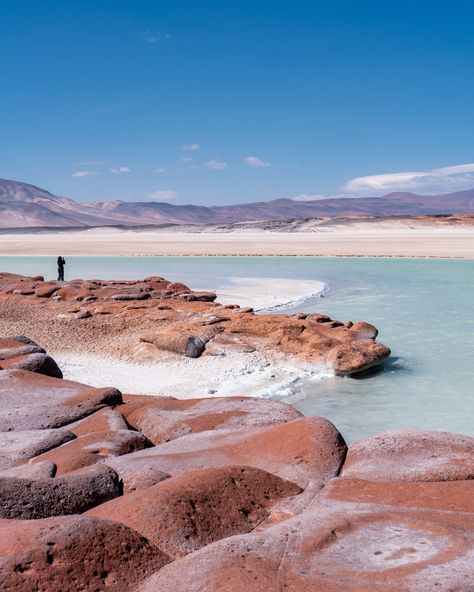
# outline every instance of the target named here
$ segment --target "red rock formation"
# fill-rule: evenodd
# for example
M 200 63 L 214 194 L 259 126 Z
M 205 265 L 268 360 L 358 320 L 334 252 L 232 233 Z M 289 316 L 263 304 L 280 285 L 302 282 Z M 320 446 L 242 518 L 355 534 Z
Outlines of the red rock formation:
M 250 467 L 233 466 L 196 470 L 167 480 L 141 491 L 102 505 L 89 511 L 88 514 L 121 522 L 145 536 L 150 542 L 174 557 L 189 553 L 222 538 L 250 531 L 267 517 L 269 508 L 282 498 L 299 494 L 302 490 L 296 485 L 261 470 Z
M 242 590 L 255 592 L 323 590 L 333 592 L 472 592 L 474 553 L 474 438 L 434 431 L 401 430 L 388 432 L 354 443 L 348 450 L 338 430 L 324 418 L 304 418 L 290 406 L 274 401 L 244 397 L 180 400 L 171 397 L 123 396 L 114 389 L 99 389 L 22 370 L 0 370 L 0 515 L 10 519 L 0 519 L 0 589 L 5 591 L 92 592 L 233 592 Z M 209 331 L 227 321 L 247 339 L 278 339 L 291 350 L 310 324 L 356 336 L 353 344 L 372 343 L 377 330 L 366 323 L 340 325 L 321 315 L 300 315 L 287 325 L 288 336 L 276 335 L 276 325 L 235 323 L 223 315 L 188 309 L 190 322 Z M 45 353 L 21 348 L 39 348 L 25 337 L 0 342 L 4 360 Z M 182 300 L 186 307 L 210 305 Z M 16 295 L 33 301 L 37 296 Z M 94 280 L 101 290 L 109 287 Z M 31 292 L 22 281 L 22 292 Z M 124 308 L 124 314 L 138 310 Z
M 115 592 L 133 592 L 140 581 L 170 560 L 164 553 L 150 545 L 146 539 L 123 525 L 110 521 L 81 516 L 66 516 L 39 520 L 0 520 L 0 589 L 4 592 L 23 592 L 37 590 L 52 592 L 96 592 L 100 590 Z
M 265 350 L 275 354 L 291 355 L 303 362 L 311 363 L 340 375 L 355 374 L 379 365 L 391 354 L 389 348 L 375 341 L 378 329 L 367 323 L 344 324 L 319 314 L 289 316 L 284 314 L 257 315 L 249 308 L 223 307 L 215 303 L 216 294 L 195 292 L 183 284 L 170 282 L 160 277 L 153 277 L 140 281 L 73 280 L 66 282 L 46 282 L 40 277 L 29 277 L 0 274 L 0 297 L 11 302 L 28 302 L 33 306 L 42 304 L 43 310 L 50 310 L 52 319 L 61 302 L 75 305 L 62 313 L 64 319 L 84 323 L 94 322 L 94 317 L 106 315 L 121 319 L 125 327 L 135 327 L 138 321 L 142 330 L 140 341 L 154 345 L 157 350 L 194 358 L 206 352 L 233 350 L 246 351 Z M 128 346 L 131 353 L 139 348 L 140 343 L 136 337 Z M 30 369 L 40 364 L 39 360 L 29 359 Z M 52 373 L 48 368 L 44 373 Z
M 242 397 L 231 397 L 181 400 L 163 397 L 139 397 L 127 396 L 125 399 L 127 404 L 119 408 L 129 424 L 141 432 L 156 445 L 169 441 L 187 434 L 211 430 L 237 430 L 254 427 L 261 427 L 273 425 L 296 419 L 302 415 L 293 408 L 281 402 L 268 400 L 263 404 L 261 399 Z
M 105 462 L 113 468 L 117 466 L 124 467 L 126 462 L 132 466 L 140 459 L 153 459 L 154 465 L 162 471 L 175 475 L 199 468 L 235 465 L 249 465 L 276 475 L 304 487 L 312 482 L 323 483 L 338 474 L 346 454 L 346 446 L 344 440 L 333 424 L 323 418 L 313 417 L 298 419 L 268 427 L 227 430 L 212 430 L 189 434 L 151 448 L 124 456 L 119 459 L 108 458 Z
M 471 437 L 430 430 L 392 430 L 352 443 L 343 471 L 343 476 L 374 481 L 438 481 L 474 479 L 474 441 Z

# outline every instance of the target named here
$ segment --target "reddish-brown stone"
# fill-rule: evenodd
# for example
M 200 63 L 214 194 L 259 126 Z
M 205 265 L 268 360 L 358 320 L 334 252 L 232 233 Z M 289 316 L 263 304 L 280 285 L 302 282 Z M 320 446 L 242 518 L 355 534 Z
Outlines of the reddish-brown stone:
M 42 429 L 63 426 L 79 419 L 107 405 L 120 403 L 122 399 L 119 390 L 112 388 L 94 388 L 75 382 L 57 379 L 26 371 L 17 370 L 0 371 L 0 431 Z
M 344 592 L 471 592 L 474 554 L 474 513 L 412 508 L 372 503 L 361 503 L 360 497 L 348 502 L 326 496 L 324 488 L 308 509 L 298 516 L 254 533 L 232 537 L 219 541 L 166 566 L 139 587 L 137 592 L 163 592 L 168 589 L 177 592 L 230 592 L 236 590 L 263 592 L 270 590 Z M 388 498 L 382 494 L 381 501 L 390 503 Z
M 132 592 L 145 577 L 169 561 L 168 557 L 137 533 L 121 524 L 91 517 L 79 516 L 67 516 L 37 520 L 0 520 L 0 589 L 4 592 L 42 591 L 47 592 Z
M 151 397 L 135 401 L 130 396 L 125 404 L 119 408 L 129 424 L 140 431 L 156 445 L 192 433 L 209 430 L 234 430 L 255 427 L 269 426 L 299 418 L 301 414 L 292 407 L 283 403 L 266 399 L 245 397 L 233 397 L 181 400 L 162 397 Z
M 231 431 L 220 430 L 201 432 L 190 434 L 152 448 L 122 457 L 121 462 L 122 468 L 127 461 L 132 466 L 137 459 L 153 459 L 156 469 L 175 475 L 198 468 L 234 465 L 249 465 L 272 473 L 299 485 L 304 488 L 311 482 L 323 483 L 338 474 L 346 453 L 346 445 L 341 435 L 331 423 L 323 418 L 314 417 L 298 419 L 285 423 L 263 428 L 250 428 Z M 114 459 L 108 459 L 107 464 L 115 468 Z
M 342 472 L 343 476 L 374 481 L 440 481 L 470 479 L 474 479 L 474 438 L 466 436 L 438 431 L 422 430 L 391 430 L 351 444 Z
M 66 429 L 49 429 L 47 430 L 30 430 L 18 431 L 0 432 L 0 468 L 5 469 L 16 465 L 43 453 L 75 438 L 73 433 Z
M 97 505 L 110 500 L 120 495 L 119 477 L 113 469 L 104 465 L 96 465 L 67 474 L 59 478 L 49 478 L 33 479 L 14 477 L 0 477 L 0 517 L 11 519 L 36 519 L 62 515 L 82 513 Z
M 167 480 L 147 489 L 112 501 L 90 510 L 88 514 L 121 522 L 141 533 L 151 542 L 171 556 L 182 556 L 214 541 L 236 534 L 250 531 L 267 517 L 269 508 L 282 498 L 299 494 L 302 490 L 297 485 L 261 470 L 250 467 L 235 466 L 196 470 Z
M 105 432 L 95 432 L 80 437 L 34 458 L 31 462 L 40 462 L 46 460 L 54 462 L 57 468 L 57 476 L 100 462 L 110 456 L 118 456 L 140 450 L 150 446 L 150 442 L 141 433 L 128 430 L 117 430 Z

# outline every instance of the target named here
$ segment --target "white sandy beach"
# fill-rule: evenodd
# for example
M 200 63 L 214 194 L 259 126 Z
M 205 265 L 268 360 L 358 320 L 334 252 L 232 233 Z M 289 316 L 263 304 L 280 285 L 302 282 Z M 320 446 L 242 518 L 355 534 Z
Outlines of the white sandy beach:
M 227 256 L 232 255 L 251 256 L 363 256 L 404 257 L 445 257 L 474 258 L 474 226 L 451 226 L 447 227 L 370 224 L 359 223 L 348 226 L 325 227 L 313 232 L 267 232 L 263 231 L 238 233 L 203 232 L 199 233 L 169 232 L 157 230 L 138 231 L 107 228 L 64 232 L 0 234 L 0 255 L 40 255 L 55 256 L 59 253 L 65 256 L 81 255 L 86 256 L 200 256 Z

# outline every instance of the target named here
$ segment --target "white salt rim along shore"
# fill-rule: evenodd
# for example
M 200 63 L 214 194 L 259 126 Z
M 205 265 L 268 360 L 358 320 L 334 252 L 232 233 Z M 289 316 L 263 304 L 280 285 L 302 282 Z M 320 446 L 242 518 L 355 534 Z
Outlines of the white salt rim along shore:
M 315 377 L 325 378 L 333 376 L 327 369 L 301 364 L 286 358 L 274 358 L 259 352 L 248 353 L 230 352 L 223 356 L 205 356 L 196 359 L 180 358 L 175 360 L 140 364 L 123 360 L 94 355 L 52 352 L 52 355 L 62 370 L 65 378 L 97 387 L 113 386 L 125 393 L 156 395 L 169 395 L 179 398 L 195 398 L 215 396 L 233 396 L 238 395 L 264 397 L 281 397 L 293 394 L 295 386 L 302 378 Z
M 321 297 L 328 291 L 328 287 L 324 282 L 316 280 L 307 280 L 280 278 L 235 277 L 224 280 L 212 289 L 208 287 L 198 288 L 206 291 L 213 291 L 217 293 L 217 302 L 224 304 L 236 304 L 252 307 L 255 311 L 262 312 L 294 307 L 311 298 Z

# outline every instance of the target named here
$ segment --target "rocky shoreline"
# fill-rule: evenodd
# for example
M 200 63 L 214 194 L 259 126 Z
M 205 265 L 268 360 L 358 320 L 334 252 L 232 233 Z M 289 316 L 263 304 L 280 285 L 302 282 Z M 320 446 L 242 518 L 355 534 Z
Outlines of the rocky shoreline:
M 434 431 L 399 430 L 378 434 L 347 447 L 337 428 L 323 417 L 304 417 L 289 405 L 276 401 L 243 397 L 195 399 L 191 400 L 122 394 L 115 388 L 94 388 L 59 378 L 61 370 L 42 348 L 24 336 L 0 339 L 0 589 L 7 591 L 162 591 L 315 590 L 363 592 L 472 591 L 474 556 L 474 438 Z
M 219 357 L 234 352 L 266 352 L 340 375 L 352 375 L 380 365 L 390 354 L 389 348 L 376 341 L 378 330 L 367 322 L 336 321 L 323 314 L 255 314 L 252 308 L 232 304 L 222 305 L 216 302 L 216 295 L 211 292 L 197 292 L 180 283 L 172 282 L 160 277 L 151 277 L 141 281 L 74 280 L 66 282 L 44 281 L 43 276 L 29 277 L 0 272 L 0 332 L 27 334 L 53 351 L 59 344 L 73 352 L 86 352 L 138 361 L 168 359 L 173 356 L 195 358 L 205 355 Z

